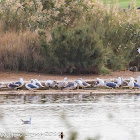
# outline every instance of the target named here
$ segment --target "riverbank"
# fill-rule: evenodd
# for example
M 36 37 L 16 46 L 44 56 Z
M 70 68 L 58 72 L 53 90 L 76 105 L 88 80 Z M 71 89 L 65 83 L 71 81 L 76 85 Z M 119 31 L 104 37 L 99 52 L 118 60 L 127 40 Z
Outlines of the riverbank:
M 6 91 L 2 90 L 0 91 L 0 95 L 117 95 L 130 94 L 137 95 L 135 94 L 140 94 L 140 90 L 138 89 L 101 89 L 87 90 L 83 90 L 79 89 L 81 90 L 37 90 L 35 91 L 21 90 Z
M 8 83 L 18 81 L 19 78 L 22 77 L 24 79 L 25 83 L 30 81 L 32 79 L 37 79 L 43 83 L 43 85 L 45 81 L 50 79 L 51 80 L 61 81 L 65 78 L 63 77 L 68 77 L 68 81 L 71 82 L 72 82 L 79 78 L 83 78 L 83 80 L 90 82 L 95 82 L 97 77 L 104 79 L 106 81 L 114 81 L 120 76 L 124 78 L 125 80 L 129 80 L 130 77 L 134 77 L 136 79 L 139 75 L 140 77 L 140 72 L 133 72 L 135 73 L 128 71 L 123 71 L 119 72 L 113 72 L 107 75 L 67 75 L 60 75 L 44 74 L 40 73 L 24 72 L 0 72 L 0 83 L 7 85 Z M 84 89 L 68 90 L 61 90 L 55 89 L 57 90 L 51 89 L 49 90 L 46 88 L 39 90 L 33 91 L 29 91 L 24 88 L 17 90 L 10 90 L 6 88 L 1 89 L 0 91 L 0 95 L 39 95 L 43 94 L 47 95 L 54 94 L 72 94 L 76 95 L 81 94 L 85 94 L 105 95 L 110 94 L 114 95 L 119 94 L 140 94 L 140 90 L 138 89 L 128 89 L 128 87 L 119 88 L 117 89 L 99 88 L 95 88 L 93 87 Z
M 52 80 L 61 81 L 65 78 L 63 77 L 67 77 L 70 82 L 75 80 L 79 78 L 81 78 L 86 81 L 95 81 L 97 77 L 98 78 L 101 78 L 108 81 L 117 79 L 119 76 L 124 78 L 125 80 L 129 80 L 130 77 L 134 77 L 136 79 L 139 75 L 140 77 L 140 72 L 123 71 L 115 72 L 111 72 L 110 74 L 104 75 L 87 74 L 81 75 L 60 75 L 50 74 L 46 74 L 30 72 L 4 72 L 0 71 L 0 82 L 9 83 L 9 82 L 13 82 L 18 80 L 22 77 L 24 81 L 30 81 L 32 79 L 37 79 L 42 82 L 46 81 L 47 80 Z

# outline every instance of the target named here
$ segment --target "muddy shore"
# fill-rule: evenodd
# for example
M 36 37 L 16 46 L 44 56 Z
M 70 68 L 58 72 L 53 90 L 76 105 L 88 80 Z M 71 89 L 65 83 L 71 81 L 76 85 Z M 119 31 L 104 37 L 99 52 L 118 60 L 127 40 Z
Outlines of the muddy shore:
M 124 78 L 125 80 L 129 80 L 130 77 L 134 77 L 136 79 L 139 75 L 140 77 L 140 72 L 120 71 L 122 72 L 113 72 L 107 75 L 92 75 L 94 74 L 86 75 L 62 75 L 44 74 L 40 73 L 22 72 L 0 72 L 0 82 L 6 84 L 10 82 L 14 82 L 18 80 L 21 76 L 23 78 L 25 82 L 31 81 L 29 80 L 32 79 L 37 79 L 41 81 L 41 82 L 45 82 L 45 81 L 50 79 L 51 80 L 61 81 L 65 78 L 63 77 L 68 77 L 68 81 L 71 82 L 79 78 L 83 78 L 83 80 L 88 81 L 95 81 L 97 77 L 101 78 L 107 81 L 110 81 L 115 80 L 120 76 Z M 140 94 L 140 89 L 119 89 L 121 88 L 115 89 L 108 89 L 90 88 L 92 89 L 87 89 L 83 90 L 81 89 L 69 91 L 65 90 L 39 90 L 35 91 L 21 90 L 7 90 L 1 89 L 0 92 L 1 95 L 6 95 L 11 94 L 15 95 L 17 94 L 28 95 L 33 94 L 31 95 L 38 94 L 96 94 L 100 95 L 109 94 Z

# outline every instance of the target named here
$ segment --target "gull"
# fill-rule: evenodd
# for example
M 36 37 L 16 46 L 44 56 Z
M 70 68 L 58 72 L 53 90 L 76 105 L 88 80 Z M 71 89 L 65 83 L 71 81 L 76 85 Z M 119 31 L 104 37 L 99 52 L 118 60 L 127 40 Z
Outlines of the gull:
M 92 85 L 87 83 L 88 82 L 86 82 L 82 80 L 84 79 L 80 78 L 74 82 L 78 83 L 77 84 L 77 87 L 82 87 L 82 88 L 86 87 L 90 87 Z
M 66 78 L 65 76 L 64 81 L 58 83 L 57 86 L 58 88 L 62 88 L 68 85 L 67 76 Z
M 36 85 L 35 80 L 31 79 L 31 83 L 26 83 L 25 86 L 28 90 L 35 90 L 39 88 L 40 87 Z
M 25 124 L 31 124 L 31 116 L 29 120 L 22 120 L 21 118 L 21 121 Z
M 48 80 L 45 82 L 45 86 L 48 87 L 54 88 L 57 84 L 57 82 L 56 81 Z
M 41 82 L 36 79 L 34 80 L 36 84 L 36 85 L 40 87 L 40 88 L 43 87 L 44 87 L 41 83 Z
M 130 89 L 134 88 L 134 78 L 132 77 L 130 77 L 130 83 L 129 81 L 128 86 Z
M 138 76 L 137 80 L 137 84 L 139 84 L 140 86 L 140 76 Z
M 0 88 L 7 87 L 1 83 L 0 84 Z
M 138 47 L 137 50 L 140 55 L 140 47 Z
M 8 88 L 12 89 L 16 89 L 22 87 L 24 84 L 24 82 L 22 78 L 20 78 L 19 81 L 10 83 L 8 84 Z
M 73 83 L 69 83 L 66 87 L 65 85 L 64 89 L 68 89 L 71 90 L 76 88 L 77 86 L 77 82 L 76 81 Z
M 95 79 L 97 80 L 96 86 L 101 87 L 105 85 L 104 80 L 99 78 Z
M 20 86 L 19 85 L 14 83 L 14 82 L 10 83 L 9 83 L 7 87 L 10 89 L 16 89 Z
M 140 88 L 140 84 L 138 83 L 138 79 L 136 83 L 133 77 L 130 77 L 130 80 L 133 81 L 134 85 L 134 87 Z
M 24 84 L 23 78 L 19 78 L 19 81 L 14 83 L 18 85 L 20 86 L 18 88 L 23 86 Z
M 119 87 L 119 85 L 113 82 L 106 82 L 106 84 L 104 84 L 108 87 L 113 88 Z

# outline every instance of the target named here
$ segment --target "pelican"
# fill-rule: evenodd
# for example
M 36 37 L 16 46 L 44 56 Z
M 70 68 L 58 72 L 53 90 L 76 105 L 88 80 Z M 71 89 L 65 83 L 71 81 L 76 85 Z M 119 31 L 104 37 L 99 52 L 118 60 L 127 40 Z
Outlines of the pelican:
M 45 86 L 48 87 L 54 88 L 56 86 L 57 82 L 56 81 L 48 80 L 45 82 Z
M 67 89 L 71 90 L 76 88 L 77 86 L 77 82 L 76 81 L 73 83 L 71 83 L 64 87 L 64 89 Z
M 68 85 L 67 76 L 66 78 L 65 76 L 64 81 L 58 83 L 57 86 L 58 88 L 62 88 Z
M 21 121 L 25 124 L 31 124 L 31 116 L 29 120 L 22 120 L 21 118 Z

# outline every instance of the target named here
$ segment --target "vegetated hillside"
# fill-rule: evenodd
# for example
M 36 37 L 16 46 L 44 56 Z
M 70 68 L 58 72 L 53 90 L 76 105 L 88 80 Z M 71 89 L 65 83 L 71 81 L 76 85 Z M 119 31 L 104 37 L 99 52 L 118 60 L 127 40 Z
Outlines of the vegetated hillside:
M 132 4 L 133 1 L 131 0 L 115 0 L 118 1 L 120 7 L 123 8 L 128 8 L 128 6 Z M 112 0 L 103 0 L 105 4 L 106 3 L 109 3 L 113 5 L 113 3 L 116 1 Z M 139 0 L 135 0 L 136 6 L 136 7 L 140 7 L 140 1 Z
M 131 9 L 121 9 L 116 2 L 113 6 L 108 4 L 104 5 L 103 2 L 96 0 L 87 1 L 81 0 L 64 0 L 60 1 L 56 0 L 37 0 L 39 1 L 21 0 L 12 1 L 4 0 L 0 4 L 0 70 L 32 71 L 36 71 L 50 73 L 100 73 L 108 73 L 110 69 L 113 70 L 125 70 L 131 65 L 135 65 L 139 67 L 139 62 L 140 56 L 137 51 L 137 47 L 139 47 L 140 41 L 140 11 L 135 7 L 135 3 L 131 2 Z

